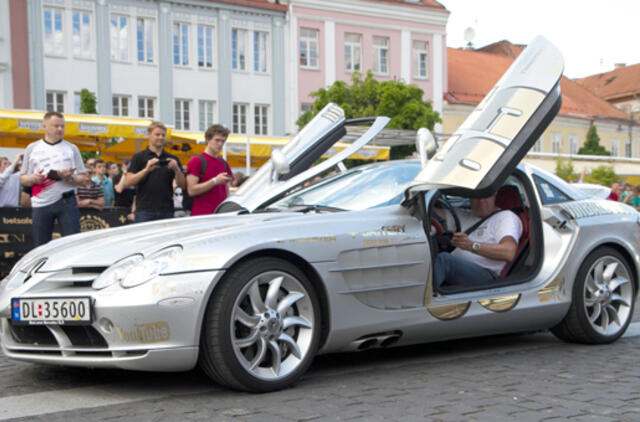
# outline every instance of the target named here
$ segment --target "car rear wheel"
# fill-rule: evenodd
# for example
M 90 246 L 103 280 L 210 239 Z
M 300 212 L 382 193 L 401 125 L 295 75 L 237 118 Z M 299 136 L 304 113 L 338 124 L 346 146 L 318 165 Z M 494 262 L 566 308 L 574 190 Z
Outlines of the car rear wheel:
M 603 247 L 592 252 L 583 263 L 578 272 L 573 288 L 572 303 L 568 313 L 562 322 L 551 330 L 554 334 L 565 341 L 593 344 L 609 343 L 616 340 L 625 332 L 632 318 L 635 298 L 635 286 L 630 268 L 625 258 L 613 248 Z
M 207 309 L 204 321 L 201 342 L 200 363 L 204 371 L 215 381 L 236 389 L 254 392 L 267 392 L 287 387 L 296 381 L 308 368 L 317 351 L 320 338 L 320 319 L 319 302 L 313 287 L 305 275 L 291 263 L 277 258 L 265 257 L 250 260 L 229 271 L 214 292 Z

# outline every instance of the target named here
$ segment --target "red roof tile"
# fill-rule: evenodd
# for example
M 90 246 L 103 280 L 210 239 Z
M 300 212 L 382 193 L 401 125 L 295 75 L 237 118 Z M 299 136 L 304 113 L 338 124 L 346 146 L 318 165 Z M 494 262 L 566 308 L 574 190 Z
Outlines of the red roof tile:
M 509 67 L 514 59 L 502 53 L 495 54 L 479 51 L 448 48 L 447 52 L 448 68 L 448 90 L 444 97 L 448 103 L 478 104 Z M 575 82 L 563 77 L 561 81 L 562 100 L 561 115 L 578 115 L 588 117 L 613 118 L 628 118 L 624 113 Z
M 619 68 L 609 72 L 598 74 L 583 78 L 576 79 L 576 82 L 593 92 L 601 98 L 609 100 L 629 96 L 640 95 L 640 64 L 636 64 Z
M 507 40 L 504 40 L 497 42 L 488 45 L 475 50 L 495 54 L 499 54 L 514 58 L 515 58 L 525 49 L 526 45 L 517 44 L 513 44 Z

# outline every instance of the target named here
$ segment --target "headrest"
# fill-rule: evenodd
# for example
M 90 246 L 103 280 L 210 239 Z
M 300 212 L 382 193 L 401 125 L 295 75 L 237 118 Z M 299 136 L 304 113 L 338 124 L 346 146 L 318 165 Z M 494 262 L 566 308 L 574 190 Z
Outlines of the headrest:
M 495 202 L 496 206 L 502 209 L 511 209 L 524 208 L 519 191 L 516 186 L 510 185 L 503 185 L 498 191 L 496 195 L 496 200 Z

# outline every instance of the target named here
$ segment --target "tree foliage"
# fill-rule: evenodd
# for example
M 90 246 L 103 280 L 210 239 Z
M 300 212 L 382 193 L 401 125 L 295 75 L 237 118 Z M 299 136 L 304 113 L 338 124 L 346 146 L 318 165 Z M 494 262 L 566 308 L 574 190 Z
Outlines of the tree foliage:
M 422 99 L 424 94 L 423 90 L 414 85 L 409 85 L 399 81 L 388 81 L 378 82 L 369 70 L 363 80 L 360 73 L 354 71 L 350 85 L 343 81 L 337 81 L 327 89 L 323 88 L 309 94 L 315 98 L 312 111 L 304 112 L 296 122 L 299 128 L 303 127 L 330 102 L 338 104 L 344 111 L 347 119 L 383 115 L 392 118 L 386 128 L 416 130 L 424 126 L 432 131 L 435 124 L 442 121 L 438 112 L 433 109 L 431 103 Z M 391 148 L 391 159 L 409 155 L 415 150 L 415 144 Z
M 610 152 L 606 150 L 604 146 L 600 145 L 600 139 L 597 133 L 596 126 L 592 125 L 589 130 L 585 144 L 579 149 L 578 154 L 583 155 L 594 155 L 609 156 Z
M 80 112 L 86 114 L 97 114 L 97 102 L 96 95 L 84 87 L 80 92 Z
M 576 177 L 575 170 L 571 161 L 566 162 L 558 157 L 556 160 L 556 165 L 555 174 L 564 180 L 569 182 L 573 181 Z
M 611 186 L 612 183 L 620 181 L 620 176 L 615 173 L 613 166 L 602 165 L 592 169 L 591 173 L 585 176 L 585 182 L 592 183 L 596 183 L 605 186 Z

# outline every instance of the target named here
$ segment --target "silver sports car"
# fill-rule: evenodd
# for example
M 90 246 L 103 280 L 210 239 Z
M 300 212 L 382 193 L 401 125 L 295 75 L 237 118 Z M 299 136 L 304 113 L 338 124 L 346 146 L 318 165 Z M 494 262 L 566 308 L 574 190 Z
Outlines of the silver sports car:
M 370 127 L 348 149 L 313 167 L 318 157 L 344 135 L 347 124 L 363 124 L 365 120 L 348 121 L 339 107 L 330 104 L 281 151 L 220 207 L 220 214 L 139 224 L 60 238 L 28 253 L 3 282 L 0 297 L 0 327 L 3 351 L 9 358 L 38 363 L 160 371 L 184 371 L 199 364 L 213 380 L 235 389 L 262 392 L 288 387 L 301 376 L 318 353 L 362 350 L 490 334 L 547 329 L 566 341 L 605 344 L 622 336 L 631 319 L 640 271 L 640 229 L 637 212 L 624 204 L 589 197 L 550 174 L 519 162 L 557 113 L 561 99 L 559 84 L 563 66 L 559 52 L 543 38 L 535 39 L 460 128 L 435 155 L 427 132 L 421 130 L 417 142 L 421 160 L 377 163 L 347 171 L 339 162 L 370 141 L 390 120 L 384 116 L 369 120 Z M 468 208 L 468 199 L 497 193 L 497 205 L 516 213 L 524 226 L 515 259 L 507 264 L 498 279 L 486 285 L 434 285 L 432 267 L 436 256 L 447 248 L 448 233 L 460 230 L 457 216 Z M 317 177 L 337 168 L 336 173 L 309 185 Z

